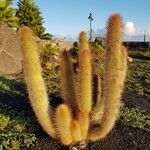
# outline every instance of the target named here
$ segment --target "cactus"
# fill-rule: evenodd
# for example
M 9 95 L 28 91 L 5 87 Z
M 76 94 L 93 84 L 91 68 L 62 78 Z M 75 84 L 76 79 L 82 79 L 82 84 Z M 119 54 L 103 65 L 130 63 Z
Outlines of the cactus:
M 114 125 L 116 120 L 118 117 L 121 101 L 120 103 L 121 94 L 123 89 L 123 85 L 125 77 L 127 66 L 127 56 L 126 52 L 122 46 L 122 25 L 121 16 L 118 14 L 113 14 L 109 19 L 107 29 L 106 47 L 105 66 L 105 74 L 103 83 L 103 90 L 102 103 L 97 103 L 94 112 L 96 113 L 100 113 L 98 112 L 103 111 L 102 115 L 97 119 L 100 119 L 100 124 L 101 125 L 96 128 L 91 128 L 89 132 L 89 138 L 92 140 L 102 139 L 103 138 L 107 135 Z
M 68 51 L 63 51 L 60 56 L 61 78 L 62 95 L 64 100 L 64 104 L 60 104 L 53 112 L 51 107 L 49 107 L 45 84 L 44 84 L 41 73 L 41 69 L 38 56 L 36 50 L 37 49 L 32 31 L 28 27 L 23 27 L 19 29 L 19 35 L 24 58 L 24 63 L 23 67 L 27 84 L 30 100 L 31 104 L 39 122 L 43 128 L 48 134 L 56 139 L 60 140 L 62 144 L 67 145 L 71 145 L 81 141 L 83 142 L 87 139 L 95 141 L 96 140 L 104 138 L 110 131 L 113 127 L 118 117 L 120 106 L 120 101 L 124 83 L 127 67 L 127 50 L 122 45 L 122 23 L 121 18 L 119 14 L 113 14 L 109 19 L 107 29 L 106 47 L 105 62 L 105 75 L 103 78 L 97 75 L 93 75 L 92 73 L 91 56 L 87 38 L 85 32 L 81 32 L 79 38 L 79 67 L 78 84 L 76 84 L 74 77 L 75 76 L 72 65 L 71 58 Z M 94 84 L 92 84 L 92 76 L 93 78 Z M 92 98 L 92 93 L 94 94 Z
M 79 89 L 80 95 L 79 100 L 79 104 L 83 111 L 87 112 L 88 114 L 91 110 L 92 104 L 91 98 L 92 100 L 92 85 L 91 65 L 91 56 L 89 48 L 87 39 L 86 34 L 85 32 L 81 32 L 79 38 Z
M 49 108 L 48 97 L 46 90 L 46 87 L 42 77 L 42 73 L 40 63 L 37 52 L 37 48 L 35 40 L 33 33 L 30 29 L 26 27 L 23 27 L 19 29 L 18 33 L 19 35 L 20 45 L 22 49 L 23 57 L 23 69 L 25 76 L 26 81 L 31 105 L 38 119 L 38 120 L 43 128 L 50 136 L 55 137 L 55 130 L 53 126 L 50 114 L 51 114 L 51 108 Z
M 63 99 L 67 102 L 65 103 L 68 104 L 72 111 L 74 117 L 77 116 L 77 115 L 79 111 L 78 100 L 77 101 L 76 87 L 74 79 L 73 66 L 71 60 L 71 58 L 68 52 L 67 51 L 63 51 L 65 52 L 62 52 L 60 60 L 61 68 L 61 79 L 62 95 Z
M 70 129 L 71 125 L 72 117 L 71 118 L 71 113 L 68 107 L 62 104 L 63 105 L 58 106 L 57 110 L 56 108 L 55 119 L 55 124 L 58 137 L 61 141 L 63 144 L 68 145 L 73 142 L 72 141 L 73 139 L 71 134 L 72 134 Z

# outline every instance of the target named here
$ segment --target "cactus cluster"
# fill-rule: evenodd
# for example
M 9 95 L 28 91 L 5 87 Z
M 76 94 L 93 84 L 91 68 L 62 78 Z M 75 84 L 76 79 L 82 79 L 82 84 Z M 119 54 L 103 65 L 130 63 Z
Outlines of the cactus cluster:
M 104 138 L 110 131 L 113 127 L 117 119 L 119 112 L 121 95 L 125 78 L 127 67 L 127 50 L 122 45 L 122 22 L 121 18 L 119 14 L 113 14 L 109 19 L 107 27 L 106 43 L 105 66 L 105 74 L 103 78 L 96 74 L 92 74 L 91 56 L 87 37 L 85 32 L 81 32 L 79 38 L 79 72 L 75 79 L 72 63 L 72 61 L 68 51 L 63 51 L 60 57 L 61 79 L 62 95 L 64 100 L 64 104 L 60 104 L 54 111 L 49 105 L 48 98 L 45 85 L 42 77 L 42 73 L 37 51 L 36 43 L 32 32 L 28 27 L 23 27 L 19 29 L 19 36 L 24 58 L 23 68 L 28 89 L 31 104 L 39 122 L 44 130 L 52 137 L 60 140 L 62 144 L 66 145 L 70 145 L 88 139 L 93 141 Z

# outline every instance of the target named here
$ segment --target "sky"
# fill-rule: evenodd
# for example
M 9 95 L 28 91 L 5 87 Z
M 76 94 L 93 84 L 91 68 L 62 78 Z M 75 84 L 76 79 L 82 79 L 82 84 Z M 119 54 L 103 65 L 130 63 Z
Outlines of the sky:
M 92 12 L 94 20 L 92 24 L 92 27 L 94 31 L 93 35 L 99 35 L 103 34 L 106 26 L 107 20 L 110 15 L 114 13 L 120 13 L 123 18 L 124 27 L 124 31 L 127 38 L 131 38 L 131 36 L 135 38 L 139 35 L 139 37 L 143 35 L 145 30 L 145 34 L 150 34 L 150 21 L 149 17 L 150 11 L 150 0 L 33 0 L 38 6 L 39 7 L 45 22 L 44 23 L 45 28 L 46 26 L 46 31 L 50 33 L 59 37 L 63 37 L 66 36 L 70 38 L 74 38 L 78 35 L 80 31 L 89 31 L 89 22 L 88 17 L 90 12 L 91 14 Z M 14 5 L 12 6 L 17 7 L 15 4 L 16 4 L 17 0 L 14 0 Z

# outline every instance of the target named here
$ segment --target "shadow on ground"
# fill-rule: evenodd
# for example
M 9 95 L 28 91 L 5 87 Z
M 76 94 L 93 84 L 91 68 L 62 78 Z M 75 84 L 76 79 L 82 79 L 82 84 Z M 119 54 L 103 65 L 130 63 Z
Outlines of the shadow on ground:
M 131 127 L 123 126 L 118 123 L 117 124 L 116 126 L 109 135 L 103 140 L 102 141 L 90 142 L 87 141 L 87 146 L 86 150 L 149 150 L 150 148 L 150 133 L 137 129 Z M 0 77 L 0 81 L 3 81 L 3 85 L 6 85 L 0 87 L 0 103 L 1 103 L 16 109 L 16 110 L 25 112 L 29 115 L 34 115 L 32 111 L 32 109 L 28 101 L 27 94 L 25 90 L 25 85 L 21 83 L 16 84 L 16 81 Z M 56 140 L 55 140 L 51 138 L 44 132 L 43 131 L 39 124 L 34 127 L 34 126 L 28 129 L 29 132 L 35 133 L 38 138 L 36 143 L 35 146 L 30 148 L 29 150 L 69 150 L 69 148 L 62 145 Z M 124 93 L 123 96 L 125 106 L 132 107 L 138 107 L 141 109 L 143 108 L 149 112 L 149 106 L 150 108 L 149 101 L 146 99 L 140 99 L 143 97 L 139 97 L 137 102 L 137 95 L 136 95 L 132 93 Z M 52 99 L 51 103 L 53 107 L 54 108 L 56 108 L 60 103 L 64 103 L 62 99 L 55 96 L 56 95 L 51 95 L 50 98 Z M 9 85 L 13 85 L 9 87 L 11 88 L 5 88 Z M 15 92 L 20 90 L 20 93 Z

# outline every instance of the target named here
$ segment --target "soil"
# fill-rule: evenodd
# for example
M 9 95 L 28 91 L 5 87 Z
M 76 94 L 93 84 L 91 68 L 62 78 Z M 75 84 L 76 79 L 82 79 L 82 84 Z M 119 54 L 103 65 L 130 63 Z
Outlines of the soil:
M 117 124 L 116 126 L 107 137 L 107 138 L 101 141 L 91 142 L 87 141 L 87 145 L 85 150 L 150 150 L 150 133 L 135 128 L 124 126 Z M 45 136 L 40 137 L 37 142 L 35 147 L 31 148 L 31 150 L 69 150 L 69 148 L 61 145 L 59 142 L 44 135 Z
M 87 143 L 86 150 L 150 150 L 150 132 L 148 132 L 138 129 L 126 126 L 123 126 L 118 123 L 117 122 L 116 126 L 111 132 L 105 139 L 101 141 L 91 142 L 87 141 Z M 35 145 L 35 147 L 31 147 L 30 150 L 69 150 L 69 148 L 61 145 L 57 140 L 52 139 L 45 133 L 43 131 L 39 126 L 37 130 L 36 128 L 35 134 L 37 135 L 38 139 Z M 26 113 L 31 115 L 33 113 L 31 107 L 28 102 L 28 100 L 24 97 L 18 95 L 18 97 L 14 97 L 9 95 L 0 95 L 0 102 L 7 105 L 12 107 L 20 111 L 20 110 L 24 110 Z M 146 114 L 150 114 L 150 101 L 145 97 L 139 97 L 136 95 L 132 93 L 127 92 L 123 94 L 124 105 L 129 107 L 133 107 L 146 110 Z M 52 104 L 55 108 L 59 103 L 63 103 L 61 99 L 57 99 L 57 103 L 53 103 Z M 52 99 L 56 102 L 56 98 L 55 96 L 51 96 Z
M 133 92 L 126 91 L 123 95 L 122 99 L 124 104 L 125 104 L 126 107 L 131 108 L 136 108 L 142 110 L 144 110 L 147 115 L 150 115 L 150 99 L 146 96 L 142 96 L 135 94 L 137 93 L 131 93 Z
M 105 140 L 101 141 L 94 142 L 90 142 L 87 147 L 88 147 L 87 150 L 150 150 L 150 133 L 137 129 L 125 126 L 122 126 L 118 124 L 113 130 L 107 137 Z

